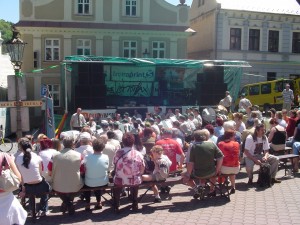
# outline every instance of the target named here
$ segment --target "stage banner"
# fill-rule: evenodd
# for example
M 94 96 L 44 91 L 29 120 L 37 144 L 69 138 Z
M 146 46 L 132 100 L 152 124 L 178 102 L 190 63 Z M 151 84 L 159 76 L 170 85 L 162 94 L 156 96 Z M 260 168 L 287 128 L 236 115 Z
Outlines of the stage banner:
M 143 67 L 123 66 L 112 66 L 111 69 L 111 80 L 114 81 L 134 81 L 153 82 L 155 79 L 155 68 L 154 66 L 150 67 Z

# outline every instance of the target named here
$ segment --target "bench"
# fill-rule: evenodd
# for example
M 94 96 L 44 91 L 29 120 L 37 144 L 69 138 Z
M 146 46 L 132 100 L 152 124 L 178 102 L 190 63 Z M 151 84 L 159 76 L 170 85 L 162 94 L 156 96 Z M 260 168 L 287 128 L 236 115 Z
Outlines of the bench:
M 280 162 L 280 166 L 282 166 L 285 170 L 285 175 L 286 177 L 289 170 L 289 167 L 287 163 L 290 159 L 291 161 L 292 167 L 292 171 L 294 167 L 293 162 L 292 158 L 293 159 L 299 157 L 299 155 L 293 154 L 287 154 L 283 155 L 276 156 L 278 157 Z
M 182 184 L 182 177 L 178 174 L 180 173 L 173 173 L 164 181 L 157 181 L 143 182 L 143 183 L 139 185 L 139 189 L 143 189 L 146 188 L 146 190 L 139 198 L 139 203 L 151 188 L 154 184 L 155 185 L 161 186 L 159 185 L 167 186 L 173 186 L 177 184 Z M 114 184 L 109 182 L 107 186 L 106 186 L 94 188 L 87 188 L 89 189 L 83 188 L 81 189 L 77 192 L 73 194 L 79 195 L 84 192 L 89 191 L 101 190 L 110 195 L 112 199 L 109 201 L 113 206 L 113 200 L 112 202 L 113 196 L 113 192 Z M 27 194 L 20 200 L 24 208 L 26 204 L 25 198 L 32 198 L 33 204 L 31 209 L 33 213 L 32 218 L 33 222 L 35 221 L 37 216 L 36 213 L 36 197 L 40 196 L 39 195 L 31 194 Z M 52 191 L 43 193 L 41 194 L 47 194 L 50 196 L 56 196 L 60 193 L 53 190 Z M 109 200 L 107 199 L 102 195 L 103 198 L 107 201 Z M 125 188 L 130 186 L 124 186 Z
M 273 152 L 275 156 L 283 155 L 286 154 L 290 154 L 292 151 L 292 147 L 285 147 L 285 148 L 280 150 L 274 151 Z

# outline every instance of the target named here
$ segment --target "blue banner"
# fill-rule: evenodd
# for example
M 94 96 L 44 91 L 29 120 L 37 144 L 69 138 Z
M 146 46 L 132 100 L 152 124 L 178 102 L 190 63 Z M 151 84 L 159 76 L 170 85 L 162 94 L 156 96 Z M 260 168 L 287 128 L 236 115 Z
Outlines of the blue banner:
M 48 97 L 45 97 L 45 101 L 46 105 L 45 110 L 45 122 L 46 134 L 49 139 L 50 137 L 50 139 L 55 137 L 55 125 L 54 114 L 53 103 L 53 99 Z

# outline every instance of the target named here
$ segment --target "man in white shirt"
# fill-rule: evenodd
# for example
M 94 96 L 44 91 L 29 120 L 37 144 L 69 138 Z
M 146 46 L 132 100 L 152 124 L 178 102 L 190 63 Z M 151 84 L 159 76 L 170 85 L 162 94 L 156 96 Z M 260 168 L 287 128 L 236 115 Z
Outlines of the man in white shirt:
M 71 130 L 76 130 L 81 131 L 82 127 L 86 124 L 86 121 L 83 115 L 81 114 L 82 110 L 81 108 L 77 108 L 77 112 L 72 115 L 70 122 L 70 126 Z
M 239 109 L 241 110 L 243 110 L 247 111 L 245 110 L 250 106 L 252 106 L 252 103 L 246 98 L 244 92 L 242 95 L 241 93 L 241 98 L 239 104 Z
M 282 181 L 277 180 L 275 177 L 278 170 L 279 161 L 278 157 L 269 154 L 269 143 L 267 138 L 265 135 L 265 129 L 264 124 L 260 124 L 255 127 L 254 135 L 248 135 L 245 142 L 245 148 L 244 153 L 246 157 L 245 160 L 246 166 L 246 170 L 249 178 L 248 182 L 249 186 L 253 184 L 253 168 L 255 164 L 260 165 L 264 162 L 268 162 L 271 166 L 270 173 L 271 171 L 272 184 L 276 183 L 280 183 Z
M 225 98 L 221 100 L 222 105 L 221 103 L 220 105 L 224 106 L 227 110 L 229 112 L 231 112 L 232 96 L 231 98 L 230 93 L 231 92 L 227 91 L 225 93 Z
M 283 90 L 282 94 L 283 100 L 283 104 L 282 109 L 285 109 L 289 112 L 291 110 L 291 106 L 293 103 L 294 99 L 294 95 L 293 90 L 290 89 L 290 85 L 288 84 L 286 84 L 286 88 Z

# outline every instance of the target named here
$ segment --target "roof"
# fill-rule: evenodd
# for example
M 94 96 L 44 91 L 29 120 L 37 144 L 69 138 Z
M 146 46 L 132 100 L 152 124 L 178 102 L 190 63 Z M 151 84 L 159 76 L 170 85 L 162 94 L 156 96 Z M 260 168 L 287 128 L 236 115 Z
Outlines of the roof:
M 85 62 L 95 62 L 107 64 L 116 64 L 120 65 L 120 64 L 140 66 L 160 66 L 171 67 L 194 68 L 201 68 L 204 66 L 212 66 L 245 67 L 251 67 L 248 62 L 244 61 L 238 61 L 216 60 L 202 60 L 180 59 L 167 59 L 145 58 L 127 58 L 117 57 L 95 56 L 89 56 L 76 55 L 72 56 L 66 56 L 64 62 L 68 63 Z
M 283 14 L 296 15 L 300 15 L 300 5 L 298 4 L 296 0 L 215 0 L 218 1 L 216 2 L 221 4 L 221 8 L 224 9 L 241 10 L 246 11 L 261 12 L 270 13 Z

